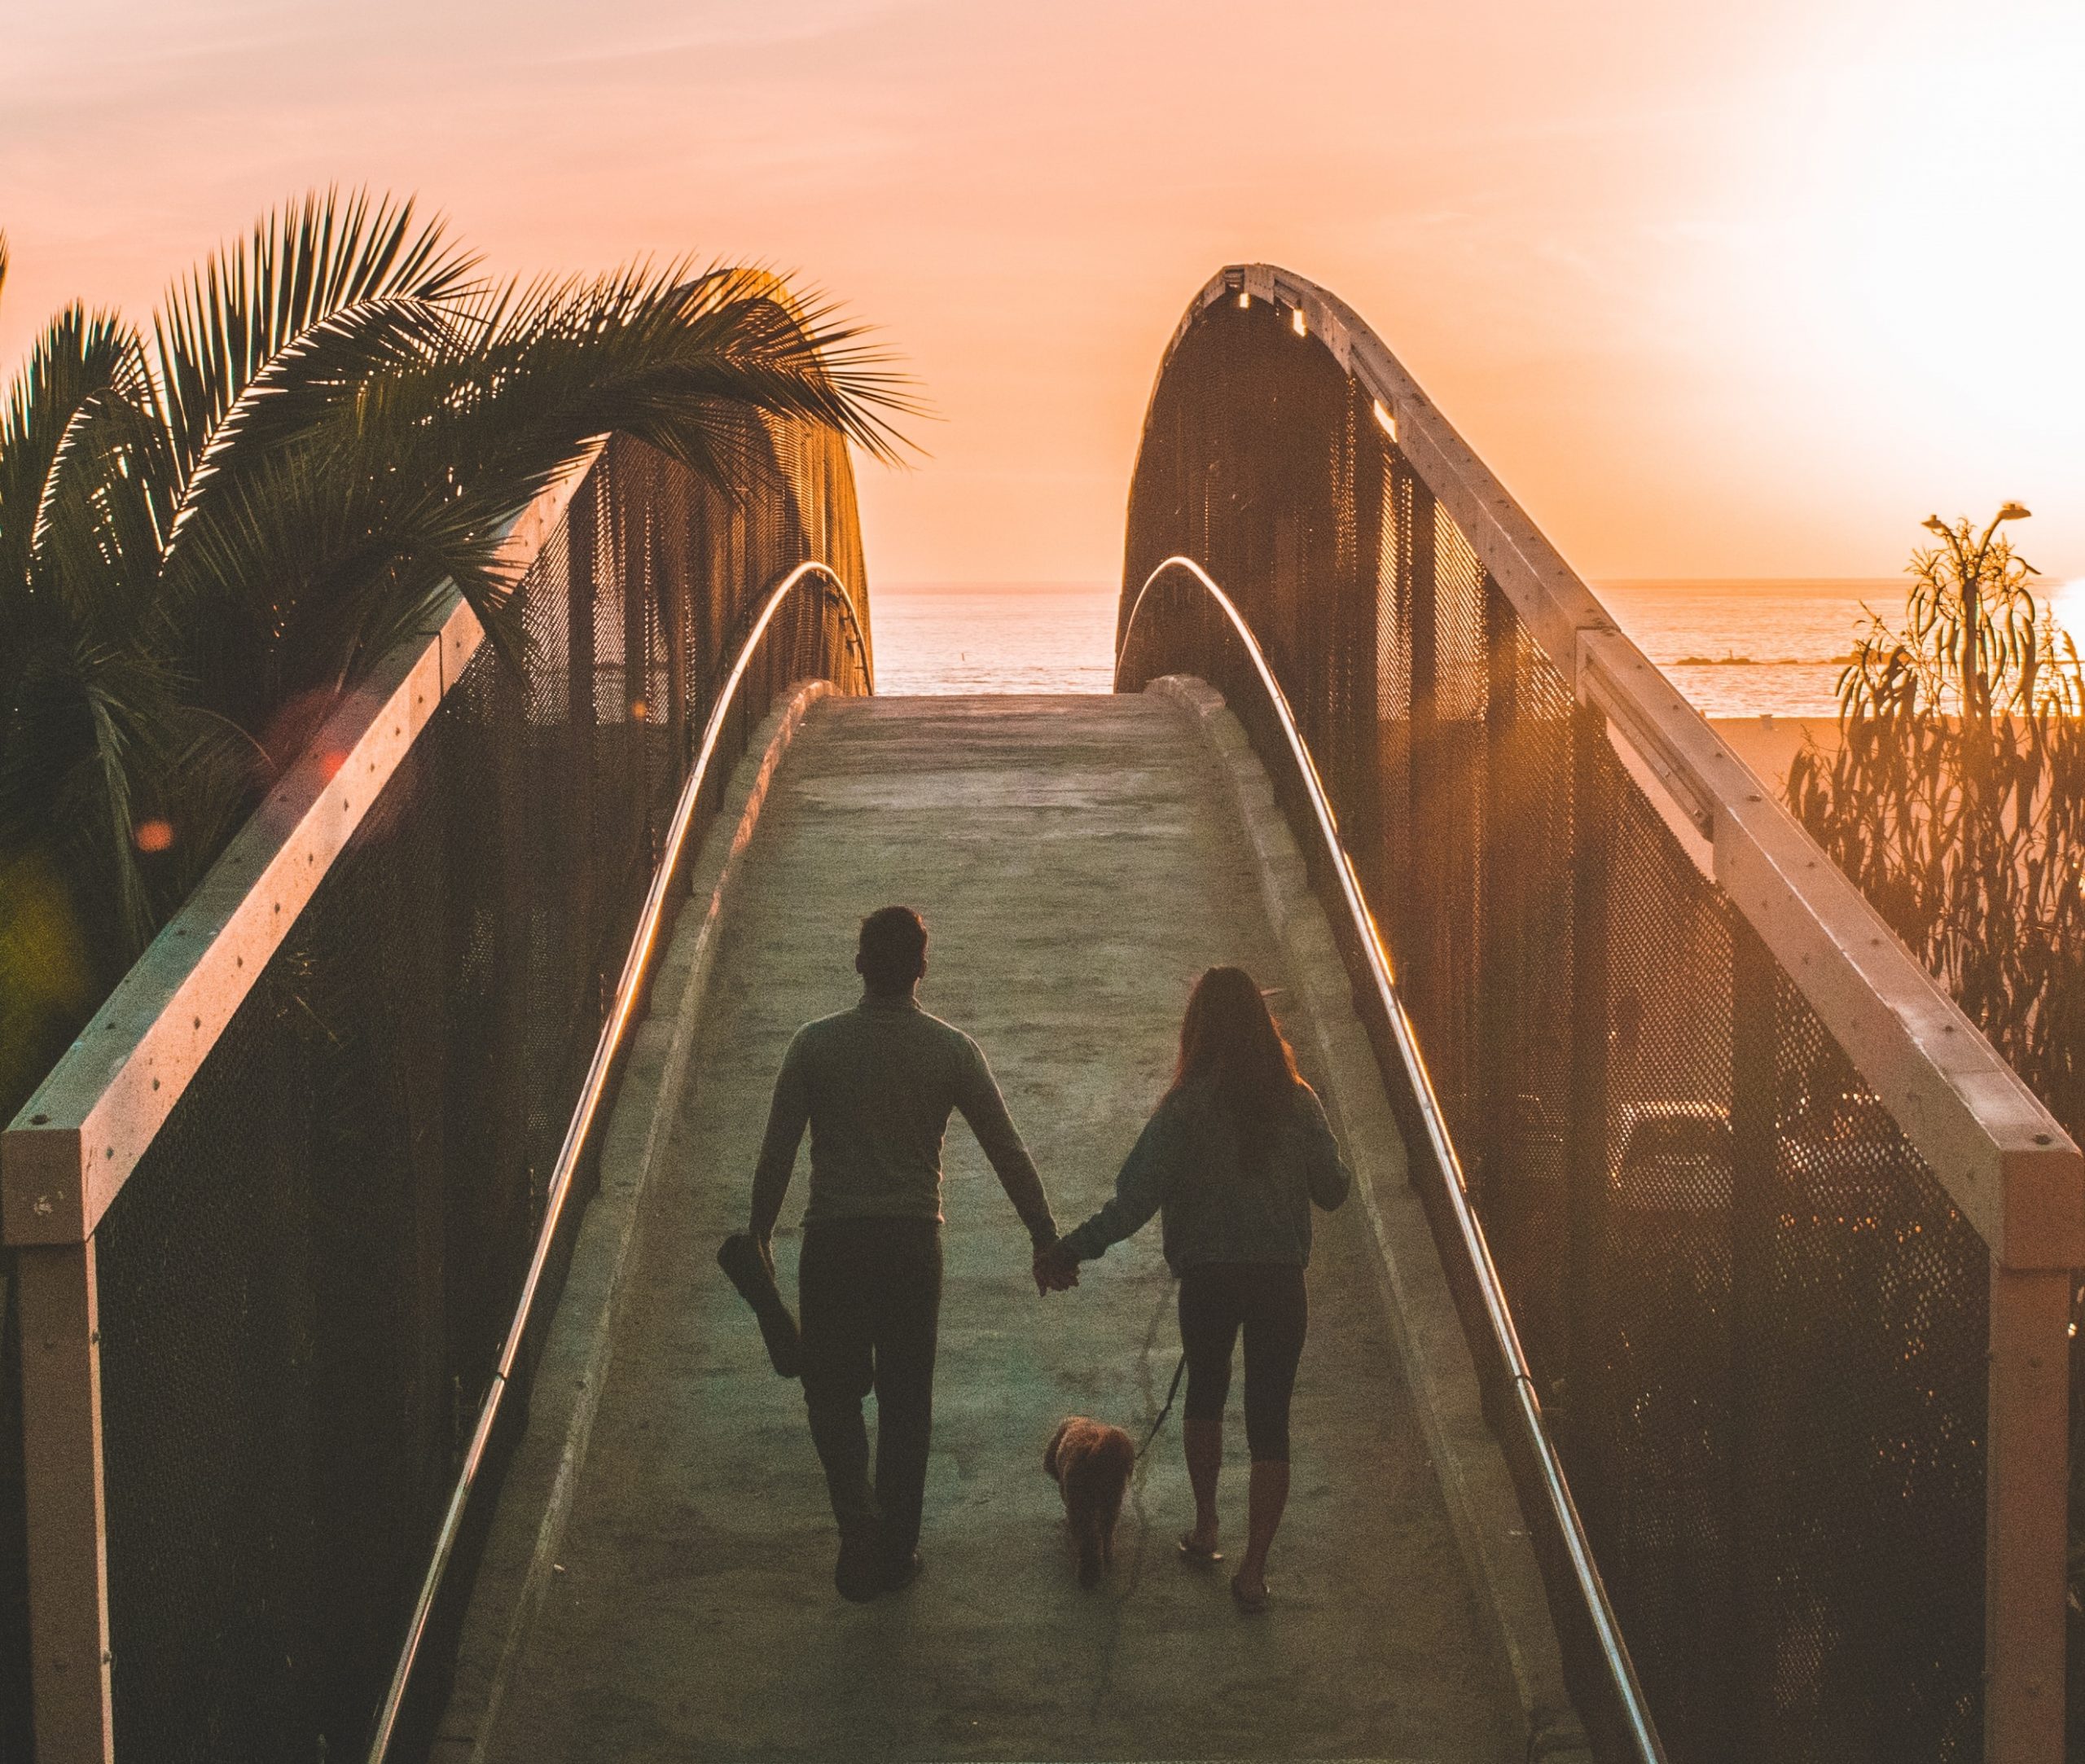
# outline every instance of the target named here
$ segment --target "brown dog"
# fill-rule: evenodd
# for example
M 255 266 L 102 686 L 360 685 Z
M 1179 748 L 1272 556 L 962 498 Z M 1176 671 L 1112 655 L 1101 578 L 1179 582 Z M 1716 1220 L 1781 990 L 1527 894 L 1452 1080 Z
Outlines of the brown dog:
M 1104 1569 L 1112 1566 L 1113 1534 L 1135 1460 L 1135 1446 L 1122 1428 L 1075 1415 L 1060 1423 L 1045 1453 L 1044 1469 L 1059 1485 L 1066 1512 L 1068 1525 L 1078 1552 L 1080 1584 L 1090 1587 L 1097 1583 Z

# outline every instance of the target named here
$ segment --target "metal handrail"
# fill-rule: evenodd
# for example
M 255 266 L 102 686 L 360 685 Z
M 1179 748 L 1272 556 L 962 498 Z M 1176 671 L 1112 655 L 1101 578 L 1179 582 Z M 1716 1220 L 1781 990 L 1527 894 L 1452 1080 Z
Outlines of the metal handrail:
M 870 652 L 851 594 L 840 576 L 822 562 L 807 561 L 795 566 L 769 594 L 742 643 L 712 704 L 693 766 L 683 785 L 612 1003 L 549 1180 L 542 1223 L 499 1358 L 450 1499 L 401 1652 L 376 1722 L 367 1756 L 368 1764 L 384 1764 L 420 1647 L 529 1323 L 577 1168 L 586 1148 L 636 1007 L 650 977 L 666 903 L 722 734 L 756 649 L 784 601 L 805 581 L 815 580 L 840 603 L 871 693 L 875 683 Z
M 1484 1232 L 1468 1200 L 1468 1186 L 1416 1037 L 1398 994 L 1381 941 L 1311 754 L 1258 641 L 1238 607 L 1198 563 L 1179 554 L 1163 560 L 1148 576 L 1121 628 L 1115 687 L 1122 691 L 1122 665 L 1150 590 L 1168 572 L 1183 571 L 1211 597 L 1241 643 L 1275 716 L 1300 778 L 1352 928 L 1356 933 L 1421 1120 L 1432 1157 L 1443 1176 L 1446 1201 L 1475 1278 L 1495 1347 L 1508 1371 L 1520 1422 L 1540 1472 L 1543 1494 L 1560 1533 L 1622 1714 L 1641 1764 L 1665 1764 L 1666 1754 L 1540 1408 L 1539 1398 Z
M 1368 397 L 1392 447 L 1450 519 L 1579 703 L 1601 712 L 1613 733 L 1644 759 L 1664 795 L 1710 844 L 1710 874 L 1885 1104 L 1956 1207 L 2008 1270 L 2067 1271 L 2085 1263 L 2085 1161 L 2059 1123 L 1836 864 L 1637 646 L 1365 321 L 1342 300 L 1291 270 L 1265 263 L 1230 265 L 1209 279 L 1185 311 L 1154 381 L 1154 401 L 1179 349 L 1205 309 L 1234 296 L 1270 302 L 1297 316 L 1297 328 Z M 2015 1657 L 2022 1687 L 2056 1669 L 2052 1653 L 2030 1667 Z M 2050 1312 L 2026 1325 L 2048 1339 Z M 2040 1452 L 2038 1443 L 2014 1451 L 2017 1463 Z M 2026 1506 L 2046 1506 L 2052 1491 L 2043 1489 Z M 2061 1592 L 2050 1635 L 2060 1641 Z

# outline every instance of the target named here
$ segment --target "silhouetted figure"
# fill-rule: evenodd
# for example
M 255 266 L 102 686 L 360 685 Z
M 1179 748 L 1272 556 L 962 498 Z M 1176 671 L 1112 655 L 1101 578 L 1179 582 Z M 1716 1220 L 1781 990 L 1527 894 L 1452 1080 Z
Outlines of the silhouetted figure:
M 1038 1292 L 1076 1284 L 1076 1272 L 1043 1269 L 1057 1232 L 1042 1183 L 981 1051 L 970 1037 L 923 1011 L 915 993 L 926 968 L 927 929 L 911 909 L 888 906 L 863 920 L 855 965 L 865 991 L 855 1008 L 805 1025 L 793 1038 L 779 1073 L 753 1186 L 749 1230 L 766 1256 L 806 1123 L 810 1126 L 811 1172 L 799 1268 L 801 1380 L 841 1542 L 834 1581 L 842 1595 L 861 1601 L 909 1583 L 920 1568 L 917 1551 L 932 1423 L 932 1391 L 942 1282 L 941 1145 L 950 1112 L 962 1112 L 1033 1239 Z M 873 1388 L 877 1396 L 877 1442 L 873 1484 L 862 1402 Z
M 1244 1419 L 1250 1457 L 1248 1549 L 1231 1587 L 1241 1608 L 1256 1613 L 1266 1604 L 1265 1563 L 1289 1491 L 1289 1409 L 1308 1321 L 1305 1274 L 1311 1244 L 1311 1205 L 1332 1209 L 1345 1200 L 1351 1182 L 1316 1095 L 1297 1073 L 1292 1053 L 1250 976 L 1236 967 L 1209 969 L 1194 987 L 1183 1021 L 1176 1076 L 1119 1173 L 1115 1196 L 1044 1257 L 1038 1275 L 1061 1280 L 1161 1213 L 1164 1253 L 1179 1280 L 1179 1320 L 1187 1369 L 1183 1446 L 1196 1506 L 1195 1525 L 1179 1540 L 1182 1556 L 1194 1560 L 1220 1560 L 1216 1500 L 1232 1354 L 1242 1329 L 1244 1345 Z

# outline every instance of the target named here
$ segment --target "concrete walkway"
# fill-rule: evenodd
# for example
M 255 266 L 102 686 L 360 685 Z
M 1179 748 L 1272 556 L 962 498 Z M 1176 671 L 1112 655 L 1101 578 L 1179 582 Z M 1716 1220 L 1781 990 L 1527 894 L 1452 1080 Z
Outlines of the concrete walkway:
M 1076 1586 L 1041 1451 L 1058 1419 L 1082 1411 L 1141 1431 L 1161 1402 L 1179 1347 L 1156 1226 L 1088 1269 L 1078 1292 L 1038 1300 L 1023 1232 L 959 1118 L 947 1141 L 947 1278 L 921 1581 L 871 1607 L 847 1605 L 832 1590 L 834 1538 L 797 1388 L 768 1371 L 756 1332 L 711 1260 L 720 1236 L 741 1224 L 772 1071 L 797 1024 L 853 1002 L 852 932 L 862 913 L 892 900 L 919 906 L 933 934 L 924 1001 L 985 1046 L 1067 1228 L 1097 1205 L 1166 1079 L 1186 990 L 1203 966 L 1237 960 L 1275 987 L 1284 980 L 1235 810 L 1205 747 L 1179 711 L 1150 698 L 829 700 L 815 708 L 782 765 L 712 979 L 669 1165 L 655 1190 L 558 1568 L 482 1754 L 498 1764 L 683 1760 L 1518 1759 L 1518 1711 L 1476 1608 L 1394 1357 L 1359 1205 L 1322 1221 L 1295 1423 L 1294 1497 L 1269 1571 L 1277 1603 L 1259 1620 L 1235 1613 L 1221 1575 L 1183 1566 L 1172 1541 L 1192 1510 L 1172 1421 L 1139 1472 L 1110 1582 L 1091 1594 Z M 1230 1542 L 1243 1537 L 1245 1456 L 1235 1391 L 1223 1504 Z M 802 1165 L 776 1250 L 792 1292 Z

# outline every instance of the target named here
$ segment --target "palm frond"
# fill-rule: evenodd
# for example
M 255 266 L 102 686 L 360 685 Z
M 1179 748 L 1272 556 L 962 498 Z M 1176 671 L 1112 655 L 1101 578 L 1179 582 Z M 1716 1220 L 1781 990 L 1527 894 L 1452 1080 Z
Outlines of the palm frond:
M 148 393 L 136 335 L 112 314 L 91 314 L 77 304 L 60 312 L 38 338 L 0 408 L 0 597 L 24 592 L 30 574 L 33 541 L 69 442 L 78 441 L 81 410 L 107 397 L 131 402 Z M 0 599 L 0 614 L 19 612 Z
M 476 259 L 446 245 L 441 220 L 415 226 L 413 204 L 331 190 L 314 193 L 259 222 L 244 247 L 222 249 L 168 295 L 154 331 L 165 420 L 184 473 L 192 472 L 246 388 L 281 353 L 315 325 L 346 308 L 400 296 L 433 304 L 467 295 Z
M 166 543 L 171 551 L 201 500 L 211 494 L 219 477 L 244 460 L 267 458 L 274 449 L 318 424 L 333 402 L 355 400 L 371 381 L 443 347 L 455 324 L 442 303 L 408 296 L 389 295 L 353 302 L 313 323 L 265 362 L 231 401 L 187 476 L 169 527 Z
M 165 537 L 162 507 L 172 463 L 165 431 L 151 407 L 114 387 L 83 402 L 74 414 L 50 466 L 29 543 L 30 588 L 81 637 L 111 646 L 165 651 L 172 639 L 158 589 Z
M 397 634 L 413 627 L 449 581 L 470 601 L 503 652 L 518 656 L 521 635 L 510 612 L 514 585 L 497 562 L 498 540 L 507 520 L 612 431 L 650 441 L 732 496 L 767 484 L 777 472 L 770 422 L 798 420 L 838 432 L 887 457 L 900 445 L 891 421 L 914 407 L 903 380 L 821 311 L 793 305 L 771 276 L 740 270 L 695 275 L 679 265 L 596 279 L 488 288 L 408 335 L 375 328 L 340 345 L 353 366 L 339 394 L 282 400 L 268 415 L 270 445 L 231 448 L 238 465 L 197 480 L 168 564 L 170 595 L 228 609 L 207 621 L 223 631 L 266 615 L 273 641 L 267 669 L 235 664 L 230 654 L 204 670 L 237 704 L 242 678 L 268 696 L 350 676 Z

